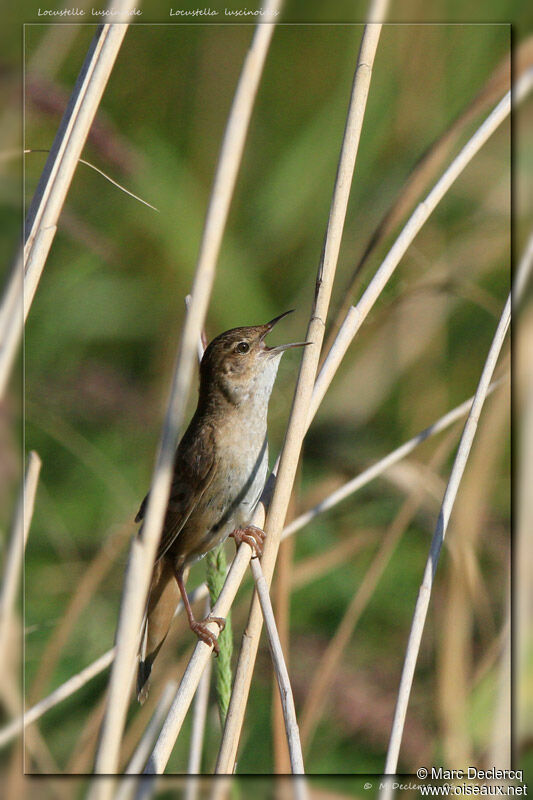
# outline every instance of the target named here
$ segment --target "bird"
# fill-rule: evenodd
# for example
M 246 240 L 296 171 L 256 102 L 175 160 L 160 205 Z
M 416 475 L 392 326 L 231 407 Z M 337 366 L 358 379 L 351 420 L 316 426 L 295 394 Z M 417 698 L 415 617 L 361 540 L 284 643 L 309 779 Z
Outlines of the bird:
M 143 705 L 148 695 L 152 666 L 168 633 L 173 616 L 181 595 L 191 630 L 218 653 L 217 637 L 207 627 L 207 622 L 216 622 L 222 631 L 226 620 L 211 615 L 201 621 L 195 620 L 185 587 L 189 567 L 232 535 L 238 547 L 242 541 L 248 542 L 257 556 L 261 556 L 264 532 L 250 524 L 254 509 L 260 498 L 266 480 L 268 465 L 267 420 L 268 405 L 282 355 L 287 349 L 305 346 L 311 342 L 296 342 L 270 347 L 263 341 L 278 322 L 292 312 L 287 311 L 263 325 L 232 328 L 215 337 L 206 348 L 200 363 L 200 379 L 197 408 L 176 450 L 169 498 L 151 579 L 140 651 L 137 678 L 137 700 Z M 135 522 L 142 522 L 148 502 L 147 493 L 135 518 Z

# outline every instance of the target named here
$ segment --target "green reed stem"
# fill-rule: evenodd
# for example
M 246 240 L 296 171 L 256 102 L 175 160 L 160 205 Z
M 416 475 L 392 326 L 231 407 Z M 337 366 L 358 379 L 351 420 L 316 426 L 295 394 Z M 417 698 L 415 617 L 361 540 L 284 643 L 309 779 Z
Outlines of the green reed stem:
M 220 650 L 218 656 L 215 660 L 216 666 L 216 693 L 222 727 L 224 727 L 231 694 L 232 675 L 231 662 L 233 651 L 233 641 L 231 619 L 231 612 L 227 613 L 225 629 L 219 634 L 218 641 Z M 224 545 L 220 546 L 209 552 L 206 557 L 207 567 L 207 582 L 212 608 L 218 598 L 226 577 L 226 557 Z

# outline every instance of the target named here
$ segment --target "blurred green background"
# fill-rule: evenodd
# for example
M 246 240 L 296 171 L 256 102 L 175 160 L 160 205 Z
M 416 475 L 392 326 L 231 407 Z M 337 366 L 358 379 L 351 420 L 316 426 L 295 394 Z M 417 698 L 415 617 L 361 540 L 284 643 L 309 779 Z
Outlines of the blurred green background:
M 83 156 L 159 209 L 158 213 L 128 197 L 83 164 L 77 171 L 30 315 L 25 336 L 25 449 L 36 449 L 44 462 L 26 557 L 24 596 L 24 673 L 27 704 L 35 702 L 112 646 L 132 520 L 149 482 L 221 138 L 253 25 L 136 25 L 128 31 Z M 509 121 L 501 126 L 455 184 L 416 239 L 354 343 L 306 439 L 292 513 L 297 514 L 473 394 L 510 284 L 511 135 Z M 322 656 L 381 545 L 411 494 L 420 492 L 419 501 L 343 653 L 304 756 L 309 773 L 370 773 L 382 770 L 410 621 L 440 503 L 462 425 L 417 449 L 408 462 L 308 526 L 284 555 L 291 578 L 289 667 L 298 711 L 302 710 Z M 275 33 L 256 103 L 207 318 L 208 338 L 233 326 L 261 323 L 289 308 L 297 309 L 272 339 L 302 339 L 310 311 L 360 37 L 361 25 L 281 25 Z M 497 743 L 502 634 L 508 614 L 510 473 L 508 386 L 488 400 L 438 572 L 407 721 L 399 769 L 409 773 L 422 763 L 489 765 Z M 332 302 L 332 317 L 371 235 L 421 157 L 484 87 L 510 49 L 510 26 L 505 24 L 391 24 L 383 28 L 374 70 Z M 47 25 L 25 25 L 25 148 L 49 149 L 95 27 Z M 26 757 L 27 772 L 90 772 L 108 671 L 41 719 L 38 728 L 47 745 Z M 238 773 L 273 772 L 272 675 L 267 644 L 262 641 L 238 763 Z M 168 677 L 179 678 L 195 639 L 179 620 L 158 659 L 150 703 L 141 711 L 132 701 L 124 754 L 126 761 Z M 281 447 L 298 368 L 297 351 L 284 357 L 270 407 L 271 462 Z M 16 194 L 21 165 L 3 161 L 3 239 L 5 245 L 21 217 Z M 221 734 L 214 698 L 210 710 L 203 769 L 211 772 Z M 47 155 L 33 152 L 25 160 L 24 201 L 30 202 Z M 183 773 L 187 763 L 189 725 L 187 721 L 166 771 Z M 250 598 L 249 582 L 239 593 L 234 619 L 237 649 Z M 393 241 L 390 234 L 365 265 L 354 301 Z M 467 122 L 443 163 L 448 163 L 495 102 Z M 4 81 L 10 92 L 16 91 L 16 48 L 6 51 Z M 17 437 L 8 446 L 8 485 L 17 485 Z M 509 2 L 491 0 L 492 19 L 509 17 Z M 8 416 L 16 421 L 21 393 L 14 379 Z M 144 19 L 167 20 L 163 5 L 148 6 Z M 190 574 L 189 589 L 205 579 L 202 563 Z M 285 19 L 297 21 L 302 9 L 289 3 Z M 522 239 L 526 219 L 515 215 L 518 240 Z M 317 4 L 305 10 L 310 19 L 321 19 Z M 443 21 L 456 5 L 440 3 Z M 343 21 L 363 17 L 338 8 Z

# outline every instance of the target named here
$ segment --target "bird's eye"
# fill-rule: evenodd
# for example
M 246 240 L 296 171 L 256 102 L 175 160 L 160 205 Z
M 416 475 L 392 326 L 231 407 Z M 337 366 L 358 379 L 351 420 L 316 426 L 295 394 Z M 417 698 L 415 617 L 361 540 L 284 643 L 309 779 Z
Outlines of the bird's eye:
M 241 341 L 243 342 L 240 342 L 236 345 L 235 350 L 239 353 L 243 354 L 248 352 L 250 348 L 249 344 L 245 341 Z

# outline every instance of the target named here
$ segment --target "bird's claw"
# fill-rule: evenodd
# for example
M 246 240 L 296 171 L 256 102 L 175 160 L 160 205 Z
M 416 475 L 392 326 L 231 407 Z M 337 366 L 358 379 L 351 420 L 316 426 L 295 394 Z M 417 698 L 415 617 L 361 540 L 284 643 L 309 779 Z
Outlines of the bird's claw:
M 215 622 L 219 627 L 220 631 L 224 630 L 226 623 L 224 618 L 212 616 L 209 616 L 202 621 L 193 621 L 190 626 L 195 635 L 206 644 L 213 647 L 216 656 L 218 656 L 220 648 L 217 638 L 213 632 L 207 627 L 207 623 Z
M 251 547 L 254 552 L 252 558 L 257 557 L 261 557 L 263 553 L 263 545 L 265 537 L 265 532 L 261 529 L 254 525 L 250 525 L 245 528 L 237 528 L 229 535 L 235 540 L 237 547 L 244 541 Z

